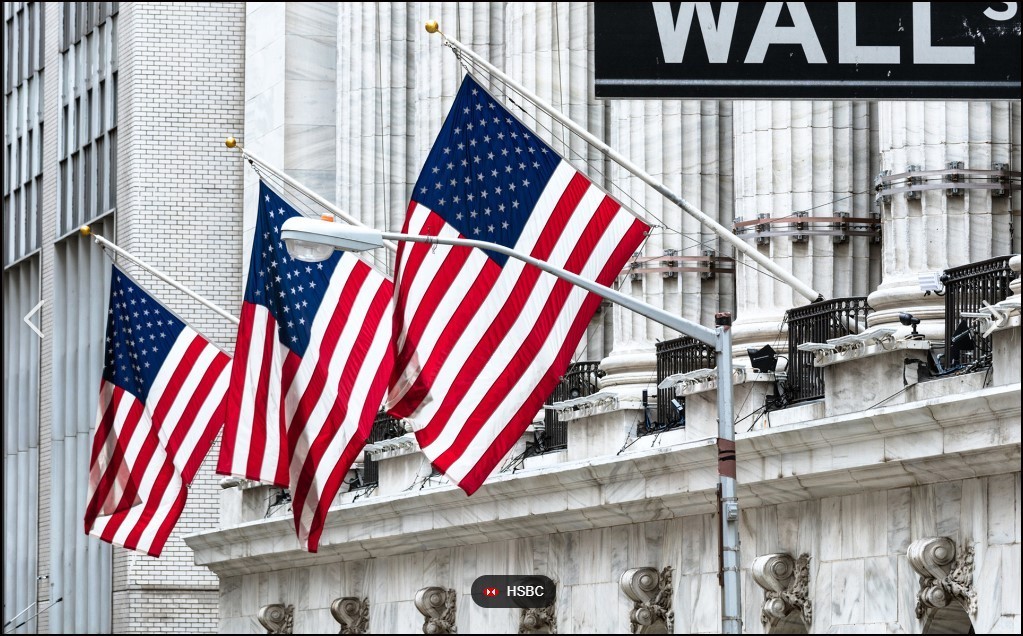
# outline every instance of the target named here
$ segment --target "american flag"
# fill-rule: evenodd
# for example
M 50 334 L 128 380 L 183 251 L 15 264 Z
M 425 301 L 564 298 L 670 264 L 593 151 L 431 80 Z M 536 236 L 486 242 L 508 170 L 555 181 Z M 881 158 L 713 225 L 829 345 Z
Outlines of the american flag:
M 297 532 L 304 549 L 316 552 L 327 511 L 349 468 L 363 449 L 384 396 L 392 364 L 391 333 L 393 283 L 355 256 L 337 252 L 324 262 L 310 263 L 292 259 L 279 235 L 284 221 L 300 214 L 261 181 L 257 219 L 228 399 L 228 414 L 217 471 L 290 488 Z
M 215 347 L 152 297 L 117 266 L 112 266 L 111 293 L 105 345 L 105 360 L 91 460 L 85 520 L 85 532 L 113 544 L 159 556 L 186 502 L 187 489 L 224 423 L 224 399 L 228 388 L 230 357 Z
M 511 258 L 477 249 L 403 243 L 397 256 L 395 321 L 397 356 L 387 405 L 391 414 L 411 421 L 425 456 L 468 494 L 475 491 L 513 446 L 556 386 L 600 301 L 599 297 Z M 416 184 L 406 216 L 406 233 L 470 238 L 496 242 L 604 284 L 611 284 L 650 228 L 575 169 L 506 110 L 471 77 L 465 78 Z

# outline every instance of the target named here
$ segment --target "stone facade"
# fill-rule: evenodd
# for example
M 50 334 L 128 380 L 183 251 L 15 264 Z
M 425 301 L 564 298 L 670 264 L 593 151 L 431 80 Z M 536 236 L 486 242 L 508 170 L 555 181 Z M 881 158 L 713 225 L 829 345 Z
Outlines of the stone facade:
M 206 464 L 190 489 L 188 506 L 159 561 L 110 546 L 83 534 L 82 526 L 101 360 L 109 262 L 94 245 L 75 231 L 78 223 L 91 221 L 96 231 L 223 306 L 236 307 L 240 300 L 242 163 L 222 146 L 223 137 L 243 127 L 244 3 L 30 3 L 45 13 L 32 27 L 44 62 L 39 117 L 46 124 L 37 161 L 42 170 L 39 250 L 38 299 L 45 301 L 36 319 L 44 335 L 40 341 L 27 329 L 17 337 L 39 343 L 39 383 L 20 386 L 38 406 L 39 463 L 28 479 L 37 485 L 38 514 L 30 545 L 36 566 L 33 594 L 18 594 L 36 603 L 22 618 L 39 615 L 16 633 L 208 633 L 217 630 L 218 581 L 208 570 L 196 566 L 181 536 L 215 527 L 219 494 L 211 462 Z M 127 266 L 163 302 L 226 350 L 233 349 L 234 326 L 133 266 Z M 72 187 L 62 167 L 69 149 L 100 136 L 104 146 L 93 143 L 75 178 L 83 198 L 68 203 Z M 26 607 L 5 603 L 4 622 Z M 25 581 L 4 579 L 4 589 L 21 587 Z M 5 3 L 5 13 L 22 10 L 23 3 Z M 116 162 L 104 163 L 105 152 L 112 144 Z M 4 107 L 5 131 L 11 118 Z
M 963 199 L 935 190 L 918 199 L 875 198 L 875 175 L 920 154 L 927 169 L 944 168 L 947 161 L 1020 165 L 1020 104 L 795 102 L 597 101 L 591 95 L 593 17 L 585 3 L 363 3 L 317 4 L 251 3 L 246 17 L 246 145 L 371 226 L 400 229 L 408 192 L 464 70 L 452 53 L 421 28 L 428 17 L 726 225 L 738 216 L 839 215 L 877 219 L 882 242 L 863 236 L 835 242 L 830 236 L 774 237 L 759 248 L 829 297 L 870 295 L 880 310 L 869 326 L 897 321 L 899 308 L 920 313 L 931 341 L 907 340 L 904 327 L 885 339 L 819 355 L 825 397 L 780 410 L 763 408 L 777 378 L 748 369 L 745 347 L 767 343 L 786 348 L 784 311 L 805 301 L 742 261 L 735 274 L 638 272 L 620 277 L 621 289 L 691 320 L 710 325 L 716 310 L 735 311 L 737 445 L 744 631 L 931 633 L 937 631 L 1020 632 L 1020 409 L 1018 312 L 993 330 L 993 370 L 930 379 L 925 372 L 928 353 L 941 339 L 939 302 L 906 283 L 921 272 L 1019 251 L 1019 191 L 1001 199 L 979 190 Z M 377 446 L 368 454 L 379 461 L 379 486 L 338 495 L 316 555 L 300 551 L 286 504 L 274 508 L 268 489 L 249 483 L 222 492 L 220 529 L 188 538 L 196 557 L 220 579 L 220 631 L 235 633 L 265 632 L 258 616 L 270 606 L 291 607 L 294 632 L 334 632 L 341 620 L 331 607 L 368 607 L 368 629 L 375 633 L 442 631 L 526 633 L 520 610 L 483 610 L 470 599 L 471 582 L 482 574 L 544 574 L 557 581 L 558 600 L 528 623 L 564 633 L 639 633 L 655 623 L 682 632 L 715 633 L 721 626 L 718 568 L 716 380 L 679 389 L 687 401 L 686 427 L 641 437 L 642 391 L 655 394 L 654 342 L 677 335 L 618 308 L 603 308 L 592 322 L 576 358 L 602 361 L 601 397 L 557 407 L 568 428 L 568 449 L 520 460 L 468 498 L 431 472 L 411 434 Z M 516 96 L 524 117 L 546 141 L 659 226 L 642 248 L 643 259 L 730 253 L 704 228 Z M 922 586 L 913 545 L 940 545 L 955 553 L 931 566 L 929 583 Z M 247 196 L 245 240 L 249 241 L 255 206 Z M 939 608 L 944 594 L 977 602 Z M 437 598 L 436 615 L 424 608 L 424 589 Z M 642 571 L 654 587 L 636 592 Z M 247 170 L 246 187 L 250 196 L 257 178 Z

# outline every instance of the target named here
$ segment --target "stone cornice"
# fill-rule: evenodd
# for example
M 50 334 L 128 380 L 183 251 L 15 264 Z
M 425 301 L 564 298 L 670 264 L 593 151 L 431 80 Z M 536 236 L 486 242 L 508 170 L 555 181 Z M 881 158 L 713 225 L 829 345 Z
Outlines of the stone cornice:
M 223 576 L 335 561 L 382 556 L 489 541 L 633 523 L 714 511 L 717 455 L 713 438 L 672 446 L 652 448 L 492 477 L 471 499 L 453 486 L 365 499 L 331 510 L 317 555 L 300 551 L 291 518 L 266 519 L 187 537 L 186 542 L 195 552 L 195 561 Z M 892 487 L 1016 471 L 1020 461 L 1020 384 L 1010 385 L 762 430 L 738 435 L 739 503 L 749 507 L 861 491 L 865 488 Z

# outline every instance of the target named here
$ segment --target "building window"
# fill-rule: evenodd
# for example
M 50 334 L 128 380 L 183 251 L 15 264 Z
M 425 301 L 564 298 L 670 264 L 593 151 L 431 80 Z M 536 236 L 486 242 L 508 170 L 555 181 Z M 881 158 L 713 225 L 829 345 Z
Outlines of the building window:
M 5 136 L 3 183 L 3 251 L 5 269 L 39 250 L 41 227 L 43 115 L 43 2 L 27 3 L 4 3 L 4 35 L 7 60 L 4 76 L 4 116 Z
M 58 138 L 58 236 L 66 235 L 80 226 L 113 210 L 116 206 L 116 159 L 117 3 L 65 2 L 63 8 L 60 77 L 61 105 Z
M 3 273 L 3 396 L 4 496 L 4 542 L 6 555 L 4 561 L 4 603 L 6 619 L 31 606 L 36 600 L 39 481 L 39 415 L 40 339 L 22 319 L 37 305 L 39 298 L 39 256 L 35 255 L 5 269 Z M 16 633 L 33 633 L 37 631 L 33 608 L 18 619 L 29 621 Z M 40 323 L 37 316 L 33 322 Z

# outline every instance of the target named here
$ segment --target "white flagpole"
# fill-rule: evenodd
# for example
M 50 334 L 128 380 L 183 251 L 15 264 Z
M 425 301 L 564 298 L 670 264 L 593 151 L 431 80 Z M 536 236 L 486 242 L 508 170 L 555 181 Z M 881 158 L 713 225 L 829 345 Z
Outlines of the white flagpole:
M 148 272 L 202 304 L 234 324 L 239 325 L 239 319 L 211 301 L 194 292 L 164 273 L 146 263 L 137 257 L 122 249 L 100 235 L 92 233 L 89 225 L 83 225 L 80 229 L 82 236 L 92 236 L 96 243 L 133 262 Z
M 823 300 L 823 295 L 782 268 L 705 213 L 671 190 L 664 184 L 616 151 L 522 85 L 495 67 L 463 44 L 440 31 L 436 21 L 428 21 L 425 29 L 430 33 L 440 33 L 446 44 L 469 58 L 518 92 L 544 112 L 567 127 L 609 158 L 639 178 L 713 231 L 721 238 L 800 294 L 811 301 Z
M 225 145 L 229 148 L 238 148 L 244 157 L 259 165 L 316 202 L 340 219 L 351 225 L 362 227 L 368 227 L 363 223 L 345 212 L 296 180 L 266 162 L 250 151 L 241 146 L 234 137 L 228 137 L 225 141 Z M 393 252 L 397 252 L 397 245 L 391 241 L 385 241 L 384 247 Z

